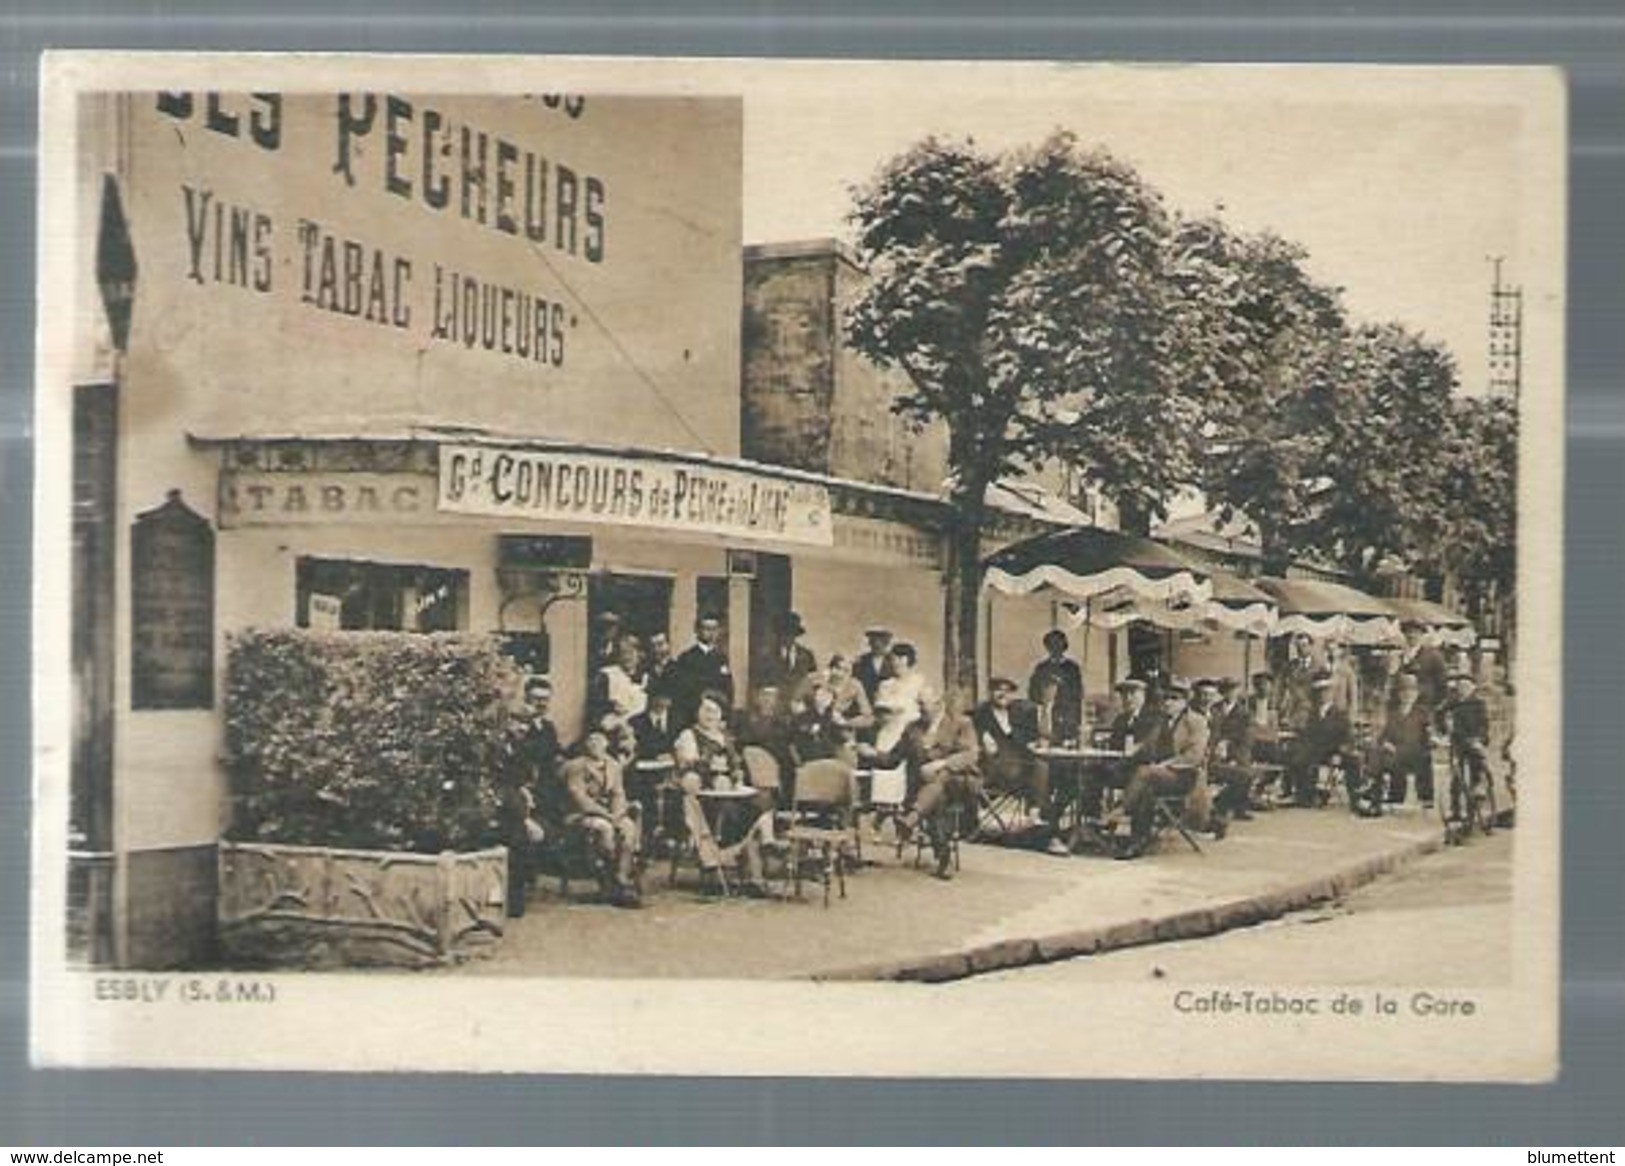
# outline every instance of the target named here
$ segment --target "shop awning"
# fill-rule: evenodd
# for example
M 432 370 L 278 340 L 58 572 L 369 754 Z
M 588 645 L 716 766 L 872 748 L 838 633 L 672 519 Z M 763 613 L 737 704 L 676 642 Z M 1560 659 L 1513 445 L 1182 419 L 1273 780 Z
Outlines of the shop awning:
M 1403 625 L 1422 625 L 1427 638 L 1438 644 L 1466 648 L 1470 648 L 1476 642 L 1477 634 L 1470 621 L 1465 617 L 1440 604 L 1425 599 L 1409 598 L 1393 598 L 1385 601 Z
M 1000 550 L 985 562 L 984 587 L 1005 595 L 1027 595 L 1047 588 L 1088 605 L 1099 599 L 1107 609 L 1148 602 L 1178 605 L 1203 604 L 1210 596 L 1209 572 L 1196 567 L 1172 551 L 1148 539 L 1094 527 L 1075 527 L 1027 539 Z
M 1280 618 L 1279 605 L 1270 594 L 1242 579 L 1226 572 L 1213 572 L 1211 578 L 1212 594 L 1207 607 L 1207 620 L 1222 627 L 1259 636 L 1272 634 Z
M 1281 614 L 1272 635 L 1303 634 L 1316 638 L 1341 640 L 1357 644 L 1372 645 L 1397 642 L 1401 639 L 1398 618 L 1388 602 L 1348 586 L 1327 581 L 1262 577 L 1253 582 L 1278 601 Z
M 1082 605 L 1068 605 L 1067 623 L 1074 628 L 1086 624 L 1098 628 L 1110 629 L 1141 621 L 1163 629 L 1178 630 L 1210 626 L 1266 637 L 1274 627 L 1279 615 L 1277 605 L 1272 597 L 1238 577 L 1223 571 L 1206 570 L 1211 594 L 1206 601 L 1193 601 L 1183 595 L 1165 600 L 1125 597 L 1116 603 L 1112 593 Z

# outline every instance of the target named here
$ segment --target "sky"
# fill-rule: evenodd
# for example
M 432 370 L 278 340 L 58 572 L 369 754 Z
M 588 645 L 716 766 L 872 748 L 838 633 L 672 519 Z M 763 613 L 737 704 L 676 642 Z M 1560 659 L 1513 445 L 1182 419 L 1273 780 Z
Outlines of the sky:
M 1032 143 L 1061 127 L 1131 163 L 1176 209 L 1199 214 L 1216 210 L 1237 229 L 1273 231 L 1308 248 L 1312 274 L 1345 290 L 1345 301 L 1357 321 L 1399 321 L 1447 344 L 1458 360 L 1464 392 L 1482 392 L 1487 379 L 1487 321 L 1492 254 L 1508 255 L 1507 278 L 1518 283 L 1521 114 L 1492 84 L 1440 86 L 1413 73 L 1365 71 L 1360 81 L 1303 70 L 1236 71 L 1133 67 L 968 71 L 943 76 L 897 67 L 861 77 L 827 69 L 775 74 L 745 88 L 744 236 L 747 243 L 848 235 L 849 186 L 869 180 L 885 160 L 927 134 L 970 138 L 988 150 Z

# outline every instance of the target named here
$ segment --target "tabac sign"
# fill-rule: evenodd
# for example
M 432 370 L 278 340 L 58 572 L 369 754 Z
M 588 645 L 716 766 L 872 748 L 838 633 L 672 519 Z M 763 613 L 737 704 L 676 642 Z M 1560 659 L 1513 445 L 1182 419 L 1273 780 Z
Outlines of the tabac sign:
M 121 142 L 106 146 L 141 267 L 130 326 L 132 388 L 163 400 L 171 415 L 199 428 L 272 429 L 325 417 L 395 416 L 523 432 L 544 409 L 550 437 L 585 439 L 613 414 L 621 441 L 643 444 L 668 436 L 675 409 L 701 448 L 735 449 L 739 419 L 712 390 L 739 365 L 741 109 L 736 99 L 610 95 L 509 97 L 356 92 L 302 94 L 161 91 L 122 95 L 101 124 L 123 126 Z
M 443 512 L 504 518 L 620 525 L 827 547 L 833 545 L 830 500 L 826 486 L 682 460 L 473 445 L 445 445 L 440 448 L 438 508 Z

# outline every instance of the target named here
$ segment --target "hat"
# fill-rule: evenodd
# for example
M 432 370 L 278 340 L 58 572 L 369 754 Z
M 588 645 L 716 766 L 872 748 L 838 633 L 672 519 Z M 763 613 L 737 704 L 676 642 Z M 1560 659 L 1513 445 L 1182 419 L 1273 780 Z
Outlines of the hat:
M 1219 681 L 1213 678 L 1203 677 L 1192 682 L 1192 689 L 1213 689 L 1217 690 L 1221 686 Z
M 1176 678 L 1167 679 L 1162 686 L 1162 692 L 1164 696 L 1176 695 L 1189 697 L 1190 693 L 1190 684 L 1182 678 Z
M 864 631 L 865 637 L 870 639 L 883 638 L 891 639 L 893 635 L 892 631 L 887 627 L 880 625 L 872 625 Z
M 1398 677 L 1398 686 L 1402 688 L 1419 688 L 1419 678 L 1414 672 L 1403 672 Z
M 791 636 L 799 636 L 805 634 L 805 627 L 798 613 L 794 611 L 789 611 L 784 614 L 780 622 L 781 632 Z
M 1144 681 L 1136 678 L 1129 678 L 1121 681 L 1116 685 L 1116 689 L 1121 692 L 1134 690 L 1143 691 L 1147 688 Z
M 1333 683 L 1333 677 L 1328 673 L 1325 672 L 1315 673 L 1310 682 L 1311 687 L 1317 689 L 1326 687 L 1330 687 Z
M 1452 682 L 1459 680 L 1465 680 L 1471 682 L 1476 683 L 1476 678 L 1470 671 L 1462 670 L 1456 670 L 1451 673 L 1448 679 Z
M 601 625 L 618 625 L 622 622 L 620 616 L 614 611 L 606 610 L 599 613 L 596 617 L 596 622 Z
M 1274 681 L 1274 675 L 1267 671 L 1261 671 L 1252 674 L 1251 678 L 1251 683 L 1255 685 L 1262 683 L 1273 685 Z
M 539 675 L 526 676 L 522 686 L 524 692 L 527 696 L 540 695 L 552 695 L 553 689 L 551 681 L 548 677 Z
M 1240 680 L 1232 676 L 1226 676 L 1218 680 L 1217 685 L 1220 691 L 1226 693 L 1232 693 L 1237 691 L 1241 686 Z
M 1019 690 L 1015 682 L 1005 677 L 995 677 L 990 680 L 989 684 L 990 692 L 1007 691 L 1013 692 Z

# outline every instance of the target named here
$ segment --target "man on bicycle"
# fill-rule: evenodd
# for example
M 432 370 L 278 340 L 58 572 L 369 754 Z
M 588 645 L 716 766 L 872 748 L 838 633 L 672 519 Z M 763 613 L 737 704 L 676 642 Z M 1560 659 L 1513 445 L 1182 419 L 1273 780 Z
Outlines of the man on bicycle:
M 1449 736 L 1453 765 L 1462 765 L 1466 768 L 1467 790 L 1478 789 L 1489 780 L 1487 765 L 1489 733 L 1489 719 L 1485 702 L 1476 693 L 1475 681 L 1471 674 L 1463 671 L 1453 674 L 1450 680 L 1451 695 L 1436 713 L 1437 725 Z M 1452 781 L 1450 793 L 1450 817 L 1455 820 L 1465 819 L 1471 807 L 1461 804 L 1462 787 Z

